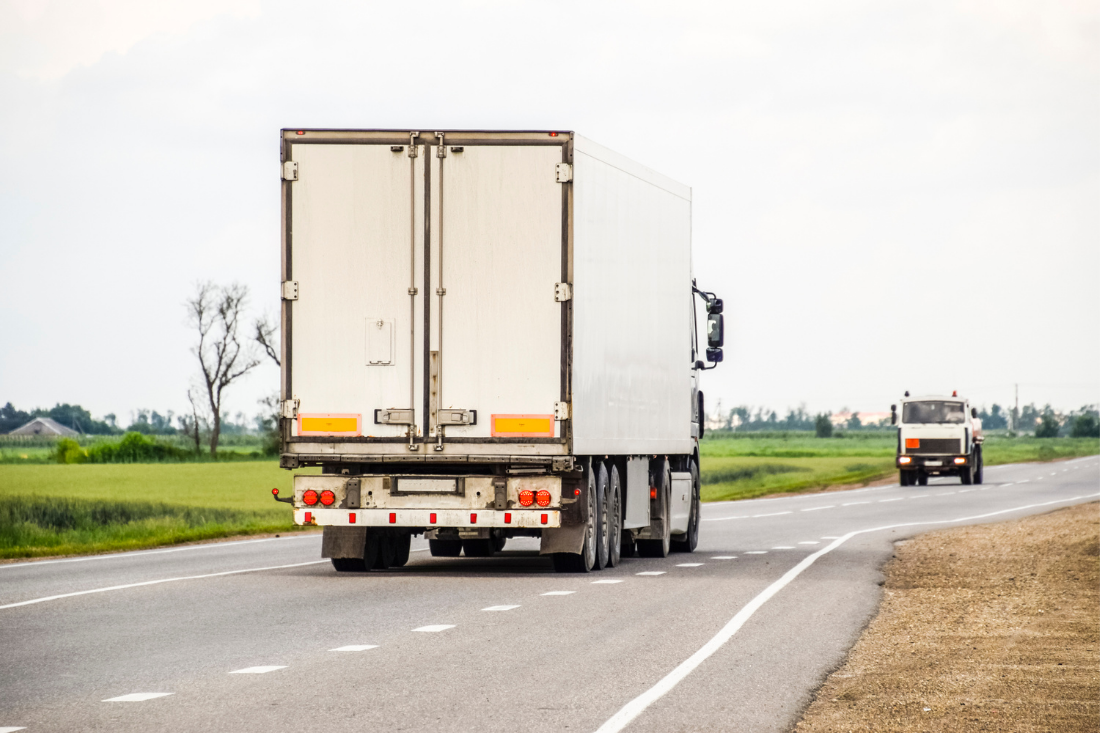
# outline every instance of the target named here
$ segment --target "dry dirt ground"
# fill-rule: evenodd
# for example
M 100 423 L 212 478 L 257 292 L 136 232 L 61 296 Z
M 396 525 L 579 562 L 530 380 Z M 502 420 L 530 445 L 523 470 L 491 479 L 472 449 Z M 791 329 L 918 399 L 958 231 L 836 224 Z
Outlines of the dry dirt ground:
M 1100 504 L 1091 503 L 1010 522 L 940 531 L 897 544 L 894 557 L 886 567 L 885 595 L 880 611 L 851 651 L 845 664 L 827 679 L 794 732 L 933 731 L 1100 731 Z

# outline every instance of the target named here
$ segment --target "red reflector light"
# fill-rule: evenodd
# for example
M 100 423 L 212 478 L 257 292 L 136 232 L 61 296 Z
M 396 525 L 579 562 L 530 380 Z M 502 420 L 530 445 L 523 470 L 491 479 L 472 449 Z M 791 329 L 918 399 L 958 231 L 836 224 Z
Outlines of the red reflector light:
M 650 494 L 650 498 L 652 499 L 656 499 L 657 497 L 657 491 L 655 487 L 651 487 Z
M 505 523 L 511 523 L 512 515 L 511 513 L 505 513 L 504 518 Z
M 550 131 L 549 136 L 554 137 L 556 137 L 560 134 L 557 132 L 551 132 Z
M 581 490 L 578 488 L 574 490 L 574 494 L 575 496 L 579 496 L 581 494 Z
M 335 494 L 330 490 L 323 490 L 320 495 L 320 502 L 325 506 L 331 506 L 335 501 Z
M 297 131 L 296 134 L 299 135 L 303 135 L 306 133 L 303 131 Z
M 311 489 L 304 491 L 302 497 L 302 501 L 307 505 L 312 506 L 317 504 L 319 498 L 317 492 Z
M 524 489 L 519 492 L 519 501 L 522 506 L 526 507 L 531 506 L 535 498 L 535 494 L 530 490 Z
M 389 515 L 389 521 L 391 524 L 396 523 L 397 519 L 396 513 L 392 512 Z
M 537 493 L 537 502 L 540 507 L 544 507 L 549 506 L 551 499 L 551 495 L 549 491 L 545 490 L 539 490 Z
M 305 512 L 304 515 L 303 522 L 309 524 L 312 520 L 312 516 L 311 512 Z
M 278 496 L 279 492 L 280 491 L 276 488 L 274 488 L 272 489 L 272 493 L 274 496 Z
M 477 520 L 477 514 L 475 513 L 471 513 L 470 518 L 471 525 L 472 524 L 476 524 Z
M 548 522 L 548 515 L 546 514 L 542 514 L 541 517 L 541 523 L 543 524 L 547 524 Z
M 430 513 L 430 517 L 429 520 L 431 524 L 435 524 L 437 521 L 437 514 L 435 513 Z
M 356 514 L 354 513 L 349 513 L 349 523 L 353 524 L 356 523 Z

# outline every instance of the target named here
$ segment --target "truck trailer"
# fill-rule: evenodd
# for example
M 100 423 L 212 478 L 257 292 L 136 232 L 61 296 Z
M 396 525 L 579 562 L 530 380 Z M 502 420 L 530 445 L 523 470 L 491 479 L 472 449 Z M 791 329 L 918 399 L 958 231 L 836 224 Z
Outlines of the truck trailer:
M 341 572 L 404 565 L 413 535 L 425 535 L 433 556 L 491 556 L 511 537 L 536 537 L 558 571 L 586 572 L 615 565 L 624 557 L 694 550 L 698 541 L 700 506 L 699 442 L 706 422 L 699 374 L 723 361 L 723 300 L 696 286 L 692 271 L 691 189 L 570 131 L 448 131 L 284 129 L 281 134 L 281 467 L 315 470 L 293 476 L 293 496 L 275 498 L 292 504 L 295 524 L 323 527 L 322 553 Z
M 982 424 L 974 409 L 965 398 L 959 398 L 956 390 L 950 397 L 938 396 L 911 397 L 907 390 L 901 402 L 900 423 L 897 404 L 891 406 L 891 422 L 898 425 L 896 461 L 899 472 L 899 482 L 901 486 L 927 485 L 929 475 L 958 475 L 962 484 L 979 484 L 983 483 Z

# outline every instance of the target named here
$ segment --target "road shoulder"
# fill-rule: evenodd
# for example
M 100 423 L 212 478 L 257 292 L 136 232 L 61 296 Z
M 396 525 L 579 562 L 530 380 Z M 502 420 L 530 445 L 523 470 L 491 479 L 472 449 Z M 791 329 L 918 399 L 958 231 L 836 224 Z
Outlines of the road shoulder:
M 1093 502 L 1042 515 L 1001 523 L 937 531 L 897 544 L 894 558 L 885 567 L 886 583 L 883 605 L 839 669 L 829 676 L 796 726 L 795 731 L 943 731 L 1020 730 L 1094 731 L 1100 728 L 1100 628 L 1095 621 L 1100 615 L 1100 504 Z

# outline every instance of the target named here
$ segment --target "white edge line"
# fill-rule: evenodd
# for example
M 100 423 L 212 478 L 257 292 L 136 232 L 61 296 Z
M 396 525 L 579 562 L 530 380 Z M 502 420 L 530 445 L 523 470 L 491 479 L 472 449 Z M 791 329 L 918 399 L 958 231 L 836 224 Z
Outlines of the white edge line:
M 208 574 L 161 579 L 94 589 L 50 596 L 13 603 L 0 606 L 0 610 L 36 604 L 71 597 L 166 583 L 226 576 L 238 574 L 299 567 L 330 562 L 326 559 L 321 560 L 274 566 L 227 571 Z
M 649 689 L 629 702 L 597 729 L 596 733 L 615 733 L 621 731 L 651 705 L 667 693 L 729 640 L 759 608 L 818 559 L 856 535 L 890 529 L 927 525 L 956 523 L 1085 499 L 1100 497 L 1100 492 L 1087 495 L 1023 506 L 977 515 L 955 519 L 897 524 L 850 532 L 823 548 L 806 557 L 744 606 L 720 631 L 698 650 Z
M 287 537 L 275 537 L 225 542 L 210 542 L 197 545 L 163 549 L 110 553 L 71 558 L 65 558 L 50 560 L 38 560 L 28 559 L 24 561 L 0 564 L 0 570 L 14 568 L 23 568 L 62 563 L 82 562 L 111 559 L 130 558 L 195 550 L 225 548 L 246 544 L 312 538 L 319 538 L 322 534 L 313 532 Z

